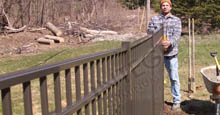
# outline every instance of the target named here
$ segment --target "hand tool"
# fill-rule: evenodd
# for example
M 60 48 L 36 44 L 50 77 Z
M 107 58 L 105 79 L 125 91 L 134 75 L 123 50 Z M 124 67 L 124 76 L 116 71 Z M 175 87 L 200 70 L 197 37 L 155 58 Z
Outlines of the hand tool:
M 217 57 L 217 52 L 210 52 L 210 55 L 215 59 L 216 65 L 216 75 L 219 76 L 220 67 Z
M 163 40 L 167 40 L 167 37 L 165 36 L 163 36 Z M 167 48 L 164 48 L 165 53 L 167 50 Z

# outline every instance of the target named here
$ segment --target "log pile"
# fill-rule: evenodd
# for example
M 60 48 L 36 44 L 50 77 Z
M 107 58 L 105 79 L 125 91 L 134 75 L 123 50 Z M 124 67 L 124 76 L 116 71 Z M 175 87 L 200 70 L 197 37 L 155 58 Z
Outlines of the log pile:
M 29 28 L 25 25 L 22 27 L 18 28 L 14 28 L 13 26 L 14 24 L 10 22 L 10 20 L 6 12 L 5 12 L 3 8 L 2 11 L 0 18 L 0 33 L 9 34 L 21 32 L 25 31 L 28 32 L 38 32 L 45 29 L 49 30 L 52 34 L 50 35 L 44 35 L 36 39 L 38 43 L 45 44 L 49 44 L 49 45 L 57 43 L 61 43 L 65 41 L 70 42 L 76 43 L 77 44 L 86 43 L 94 39 L 102 37 L 104 38 L 107 36 L 115 35 L 119 34 L 117 32 L 105 29 L 105 30 L 98 28 L 97 29 L 95 25 L 90 25 L 90 27 L 86 26 L 88 25 L 83 25 L 76 22 L 65 21 L 64 23 L 65 23 L 63 28 L 59 26 L 59 28 L 50 22 L 47 22 L 45 26 L 45 28 Z M 64 40 L 64 36 L 66 36 L 66 34 L 68 39 Z M 62 28 L 62 32 L 61 30 Z
M 51 45 L 55 43 L 60 43 L 64 42 L 64 38 L 60 36 L 64 35 L 63 34 L 63 32 L 50 22 L 46 23 L 46 28 L 52 32 L 54 34 L 52 35 L 45 35 L 37 39 L 38 43 L 47 44 Z
M 86 43 L 90 41 L 95 39 L 99 39 L 101 37 L 105 38 L 107 36 L 111 36 L 118 35 L 118 33 L 114 31 L 109 30 L 105 28 L 100 27 L 96 27 L 96 25 L 86 24 L 80 24 L 76 22 L 71 22 L 67 21 L 63 26 L 63 30 L 64 34 L 65 35 L 69 36 L 70 40 L 69 38 L 68 42 L 73 42 L 79 44 Z

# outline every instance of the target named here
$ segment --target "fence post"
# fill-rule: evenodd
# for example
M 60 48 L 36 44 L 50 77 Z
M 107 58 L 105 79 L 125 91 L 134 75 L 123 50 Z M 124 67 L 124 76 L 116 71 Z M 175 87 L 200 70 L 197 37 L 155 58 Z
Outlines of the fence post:
M 125 64 L 126 65 L 125 69 L 127 73 L 126 82 L 126 92 L 125 96 L 122 96 L 126 98 L 125 100 L 126 102 L 126 112 L 127 114 L 125 115 L 132 115 L 132 94 L 133 96 L 131 89 L 132 91 L 132 85 L 131 81 L 132 83 L 131 76 L 131 42 L 129 41 L 123 41 L 122 44 L 122 48 L 126 48 L 128 50 L 126 51 Z
M 196 91 L 195 77 L 195 38 L 194 34 L 196 33 L 194 33 L 195 29 L 194 31 L 195 26 L 194 28 L 195 24 L 194 26 L 194 18 L 192 18 L 192 82 L 191 80 L 192 84 L 192 89 L 194 94 Z
M 189 17 L 188 22 L 189 36 L 188 43 L 189 47 L 188 45 L 188 54 L 189 52 L 188 56 L 189 55 L 188 59 L 189 57 L 189 62 L 188 63 L 189 67 L 188 72 L 189 70 L 188 81 L 188 90 L 189 92 L 192 91 L 192 81 L 191 83 L 192 75 L 192 70 L 191 72 L 192 68 L 192 64 L 191 60 L 192 62 L 191 57 L 191 52 L 192 54 L 191 49 L 191 44 L 192 46 L 191 41 L 191 20 Z
M 193 17 L 191 20 L 189 17 L 188 21 L 189 19 L 188 23 L 189 33 L 189 40 L 188 42 L 189 46 L 188 51 L 189 49 L 189 68 L 188 72 L 189 70 L 188 85 L 188 91 L 194 93 L 196 92 L 195 76 L 195 44 L 194 29 L 194 21 Z

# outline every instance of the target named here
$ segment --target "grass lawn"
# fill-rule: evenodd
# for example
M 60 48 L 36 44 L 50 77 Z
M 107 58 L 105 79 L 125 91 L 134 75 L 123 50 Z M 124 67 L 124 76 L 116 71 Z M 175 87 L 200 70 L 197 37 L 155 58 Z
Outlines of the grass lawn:
M 88 45 L 81 46 L 76 48 L 68 49 L 57 50 L 45 52 L 44 53 L 30 56 L 4 56 L 0 57 L 0 74 L 2 74 L 28 68 L 46 64 L 59 62 L 67 59 L 79 57 L 85 55 L 91 54 L 97 52 L 106 50 L 120 47 L 120 42 L 118 41 L 104 41 L 102 42 L 92 43 Z

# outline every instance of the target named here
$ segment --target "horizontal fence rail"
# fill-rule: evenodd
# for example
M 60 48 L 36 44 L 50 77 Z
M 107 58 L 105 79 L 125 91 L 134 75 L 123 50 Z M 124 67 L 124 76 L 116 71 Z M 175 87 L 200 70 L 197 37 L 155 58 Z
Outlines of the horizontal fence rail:
M 59 63 L 46 65 L 19 71 L 3 75 L 0 76 L 0 84 L 2 109 L 1 113 L 4 115 L 10 115 L 14 114 L 13 97 L 18 94 L 12 93 L 13 87 L 19 88 L 18 84 L 22 86 L 22 94 L 23 96 L 21 104 L 23 109 L 20 114 L 31 115 L 36 114 L 49 115 L 47 114 L 66 115 L 70 115 L 74 114 L 81 115 L 144 115 L 148 113 L 151 115 L 157 115 L 161 114 L 163 106 L 163 52 L 160 44 L 160 38 L 162 35 L 162 29 L 152 36 L 144 37 L 133 42 L 128 41 L 124 41 L 121 48 L 114 49 L 85 56 L 79 58 L 71 59 Z M 33 89 L 37 89 L 40 93 L 34 93 Z

